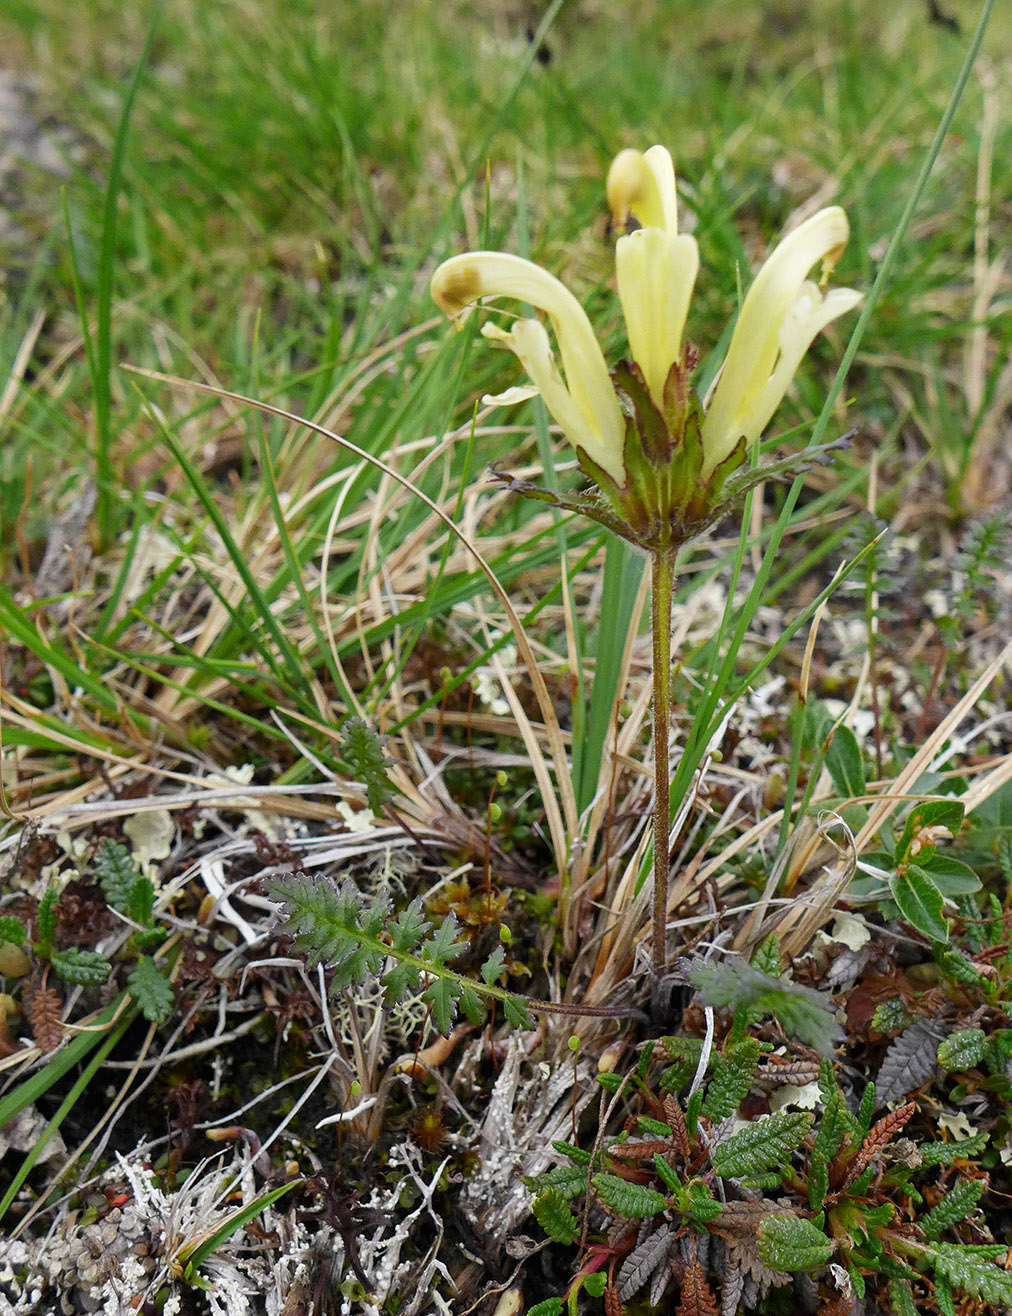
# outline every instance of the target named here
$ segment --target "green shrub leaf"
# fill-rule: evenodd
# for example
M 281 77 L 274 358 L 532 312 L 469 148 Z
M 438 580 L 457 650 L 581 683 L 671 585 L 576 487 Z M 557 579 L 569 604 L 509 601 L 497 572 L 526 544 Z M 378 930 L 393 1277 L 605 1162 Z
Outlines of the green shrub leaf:
M 892 897 L 906 922 L 933 941 L 947 942 L 949 938 L 948 924 L 943 912 L 944 902 L 941 893 L 926 873 L 915 865 L 910 865 L 904 876 L 894 875 L 889 878 L 889 886 Z
M 825 1264 L 833 1254 L 834 1246 L 830 1239 L 810 1221 L 794 1214 L 769 1214 L 759 1225 L 757 1250 L 760 1258 L 771 1269 L 792 1272 L 809 1269 Z
M 712 1156 L 713 1169 L 723 1178 L 736 1178 L 757 1174 L 774 1167 L 784 1169 L 789 1162 L 791 1153 L 804 1139 L 814 1120 L 812 1113 L 784 1111 L 757 1119 L 716 1148 Z
M 532 1210 L 538 1222 L 553 1241 L 568 1245 L 573 1244 L 580 1235 L 580 1224 L 564 1197 L 555 1188 L 549 1188 L 535 1199 Z
M 72 947 L 66 949 L 53 951 L 50 960 L 53 969 L 60 978 L 67 982 L 80 986 L 96 986 L 106 981 L 111 968 L 109 961 L 103 954 Z
M 939 1044 L 937 1052 L 939 1063 L 948 1071 L 960 1071 L 975 1067 L 983 1061 L 987 1048 L 987 1036 L 980 1028 L 957 1030 Z
M 618 1176 L 599 1172 L 592 1177 L 592 1184 L 604 1203 L 614 1214 L 632 1218 L 643 1218 L 655 1215 L 665 1210 L 668 1204 L 667 1199 L 660 1193 L 646 1185 L 632 1183 Z

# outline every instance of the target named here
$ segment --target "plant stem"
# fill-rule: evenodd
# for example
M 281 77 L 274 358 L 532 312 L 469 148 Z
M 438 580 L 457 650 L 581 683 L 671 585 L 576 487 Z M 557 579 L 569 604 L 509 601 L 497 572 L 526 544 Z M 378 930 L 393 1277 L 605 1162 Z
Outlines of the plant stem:
M 670 815 L 669 731 L 671 695 L 671 614 L 675 551 L 662 549 L 652 556 L 651 616 L 653 648 L 653 716 L 655 797 L 654 806 L 654 878 L 652 944 L 652 962 L 655 975 L 663 974 L 666 963 L 666 940 Z

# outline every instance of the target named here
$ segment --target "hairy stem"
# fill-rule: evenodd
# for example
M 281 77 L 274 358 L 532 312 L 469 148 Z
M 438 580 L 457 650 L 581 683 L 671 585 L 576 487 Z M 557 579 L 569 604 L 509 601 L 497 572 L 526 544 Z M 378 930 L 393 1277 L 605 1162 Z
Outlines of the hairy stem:
M 675 554 L 672 550 L 654 552 L 652 564 L 651 617 L 652 622 L 654 775 L 655 779 L 654 824 L 654 876 L 652 942 L 652 961 L 654 972 L 659 975 L 665 971 L 670 815 L 669 729 L 671 694 L 671 612 Z

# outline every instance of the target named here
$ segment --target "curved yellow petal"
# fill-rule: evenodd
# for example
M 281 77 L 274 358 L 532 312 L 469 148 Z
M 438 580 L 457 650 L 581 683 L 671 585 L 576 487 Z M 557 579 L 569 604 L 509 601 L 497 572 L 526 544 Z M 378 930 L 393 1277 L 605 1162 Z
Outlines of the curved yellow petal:
M 480 298 L 507 296 L 545 311 L 551 322 L 562 360 L 565 381 L 560 377 L 543 327 L 535 321 L 519 321 L 510 333 L 492 331 L 516 352 L 570 441 L 579 445 L 622 484 L 624 480 L 622 457 L 625 426 L 600 347 L 582 306 L 557 278 L 532 262 L 506 253 L 475 252 L 451 258 L 437 269 L 430 284 L 434 301 L 453 318 Z
M 782 398 L 801 359 L 817 332 L 857 303 L 859 295 L 847 289 L 837 290 L 825 298 L 806 276 L 818 260 L 826 276 L 846 244 L 849 230 L 845 212 L 834 206 L 817 213 L 782 240 L 760 270 L 745 299 L 720 376 L 705 416 L 702 432 L 705 476 L 728 454 L 743 435 L 750 444 L 758 438 Z
M 606 182 L 606 193 L 616 228 L 624 229 L 630 213 L 645 228 L 658 228 L 671 235 L 677 234 L 677 199 L 674 167 L 670 153 L 664 146 L 656 145 L 644 153 L 631 149 L 621 151 L 611 165 Z
M 683 333 L 699 263 L 696 240 L 688 235 L 674 235 L 652 226 L 619 238 L 616 247 L 616 270 L 618 290 L 626 326 L 631 357 L 641 369 L 654 402 L 661 408 L 665 381 L 673 363 L 680 359 Z

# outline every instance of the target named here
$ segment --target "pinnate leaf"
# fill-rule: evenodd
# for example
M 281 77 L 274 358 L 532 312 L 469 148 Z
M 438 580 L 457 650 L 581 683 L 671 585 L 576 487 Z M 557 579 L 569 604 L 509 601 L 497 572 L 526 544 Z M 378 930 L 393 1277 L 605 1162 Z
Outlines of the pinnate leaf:
M 128 978 L 128 985 L 131 996 L 137 1001 L 145 1018 L 154 1023 L 164 1022 L 170 1015 L 175 1002 L 175 998 L 172 984 L 162 971 L 150 957 L 145 956 L 140 958 Z
M 810 1269 L 825 1264 L 832 1255 L 834 1248 L 832 1241 L 810 1221 L 793 1214 L 768 1214 L 759 1226 L 757 1248 L 760 1259 L 772 1269 L 789 1272 Z
M 713 1169 L 723 1178 L 739 1178 L 746 1175 L 754 1175 L 775 1167 L 783 1170 L 789 1162 L 791 1152 L 802 1142 L 815 1119 L 811 1113 L 783 1111 L 771 1115 L 758 1118 L 715 1149 L 712 1156 Z
M 554 1242 L 570 1245 L 580 1236 L 580 1223 L 565 1199 L 555 1188 L 548 1188 L 535 1199 L 532 1209 L 537 1221 Z
M 94 867 L 101 888 L 110 906 L 124 914 L 129 913 L 131 890 L 140 875 L 132 855 L 123 844 L 105 837 L 95 856 Z
M 71 947 L 66 949 L 53 951 L 50 961 L 53 969 L 60 978 L 67 982 L 80 986 L 95 986 L 105 982 L 111 968 L 109 960 L 103 955 L 97 952 L 84 950 L 76 947 Z
M 955 1225 L 967 1219 L 974 1211 L 985 1186 L 983 1180 L 961 1180 L 930 1209 L 921 1219 L 921 1226 L 928 1239 L 937 1239 Z
M 616 1215 L 634 1218 L 646 1218 L 657 1214 L 667 1209 L 667 1199 L 660 1193 L 646 1185 L 634 1183 L 612 1174 L 598 1173 L 593 1176 L 592 1184 L 605 1205 Z
M 949 1071 L 958 1071 L 973 1068 L 983 1060 L 987 1049 L 987 1038 L 982 1029 L 973 1028 L 958 1030 L 951 1034 L 938 1045 L 937 1057 L 940 1064 Z

